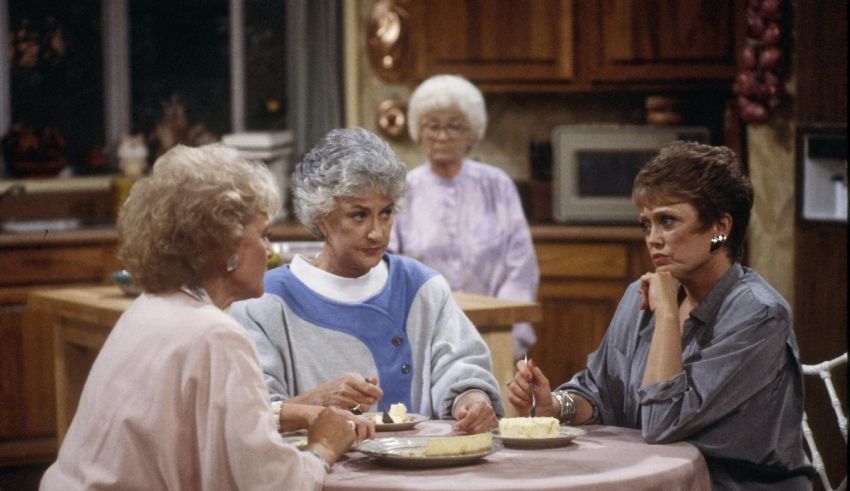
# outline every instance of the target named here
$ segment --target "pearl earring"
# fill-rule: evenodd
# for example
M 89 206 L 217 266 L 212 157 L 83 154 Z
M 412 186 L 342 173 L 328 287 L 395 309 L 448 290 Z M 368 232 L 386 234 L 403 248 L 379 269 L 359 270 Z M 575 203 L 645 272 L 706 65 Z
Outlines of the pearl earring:
M 238 257 L 235 255 L 230 257 L 227 261 L 226 266 L 226 271 L 228 272 L 232 272 L 237 269 L 239 265 L 239 261 Z
M 727 240 L 727 235 L 718 235 L 710 238 L 710 252 L 714 252 L 720 248 Z

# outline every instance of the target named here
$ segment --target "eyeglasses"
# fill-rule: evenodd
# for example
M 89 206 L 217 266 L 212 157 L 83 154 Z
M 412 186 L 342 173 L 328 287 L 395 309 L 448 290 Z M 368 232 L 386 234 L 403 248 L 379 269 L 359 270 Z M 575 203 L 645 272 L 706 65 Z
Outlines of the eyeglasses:
M 438 137 L 441 131 L 445 130 L 446 135 L 450 138 L 456 138 L 464 135 L 469 130 L 463 123 L 455 121 L 451 122 L 444 126 L 440 125 L 435 121 L 431 121 L 423 124 L 421 129 L 423 136 L 434 138 Z

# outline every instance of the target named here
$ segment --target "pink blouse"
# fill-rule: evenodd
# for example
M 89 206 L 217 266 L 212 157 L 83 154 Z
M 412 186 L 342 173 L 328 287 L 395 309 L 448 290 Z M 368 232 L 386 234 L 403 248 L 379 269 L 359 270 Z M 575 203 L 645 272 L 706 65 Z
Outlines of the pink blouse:
M 40 486 L 42 490 L 97 489 L 112 487 L 123 489 L 320 489 L 326 472 L 320 460 L 285 443 L 278 434 L 254 347 L 242 328 L 229 316 L 209 302 L 198 300 L 183 292 L 164 295 L 141 294 L 120 318 L 99 354 L 86 381 L 76 413 L 55 462 L 45 473 Z

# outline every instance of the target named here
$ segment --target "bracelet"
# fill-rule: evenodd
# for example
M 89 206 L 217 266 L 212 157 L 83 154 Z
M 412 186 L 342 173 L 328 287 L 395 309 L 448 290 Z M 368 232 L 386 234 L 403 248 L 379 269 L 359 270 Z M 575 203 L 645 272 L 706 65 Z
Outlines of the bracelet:
M 326 472 L 328 473 L 331 472 L 331 467 L 325 459 L 315 450 L 311 448 L 305 448 L 301 451 L 307 452 L 313 455 L 319 459 L 322 463 Z
M 568 424 L 572 422 L 576 414 L 575 402 L 572 396 L 566 390 L 559 390 L 552 392 L 552 396 L 558 401 L 560 408 L 558 418 L 561 424 Z
M 282 409 L 283 401 L 274 401 L 270 403 L 273 412 L 276 428 L 278 432 L 281 432 L 281 425 L 280 418 Z

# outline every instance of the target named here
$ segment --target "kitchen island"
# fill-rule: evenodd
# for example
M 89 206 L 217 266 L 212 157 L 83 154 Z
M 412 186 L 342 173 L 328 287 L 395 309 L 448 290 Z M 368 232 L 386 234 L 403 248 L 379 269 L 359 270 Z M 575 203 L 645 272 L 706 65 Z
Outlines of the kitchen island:
M 120 316 L 133 300 L 114 286 L 96 286 L 33 291 L 29 296 L 28 307 L 53 326 L 54 367 L 56 398 L 56 423 L 58 442 L 60 443 L 74 415 L 85 380 L 97 354 Z M 494 372 L 499 380 L 504 399 L 505 384 L 513 376 L 511 325 L 516 322 L 537 322 L 542 318 L 539 304 L 508 301 L 484 296 L 465 293 L 456 293 L 454 298 L 476 326 L 491 350 L 494 364 Z

